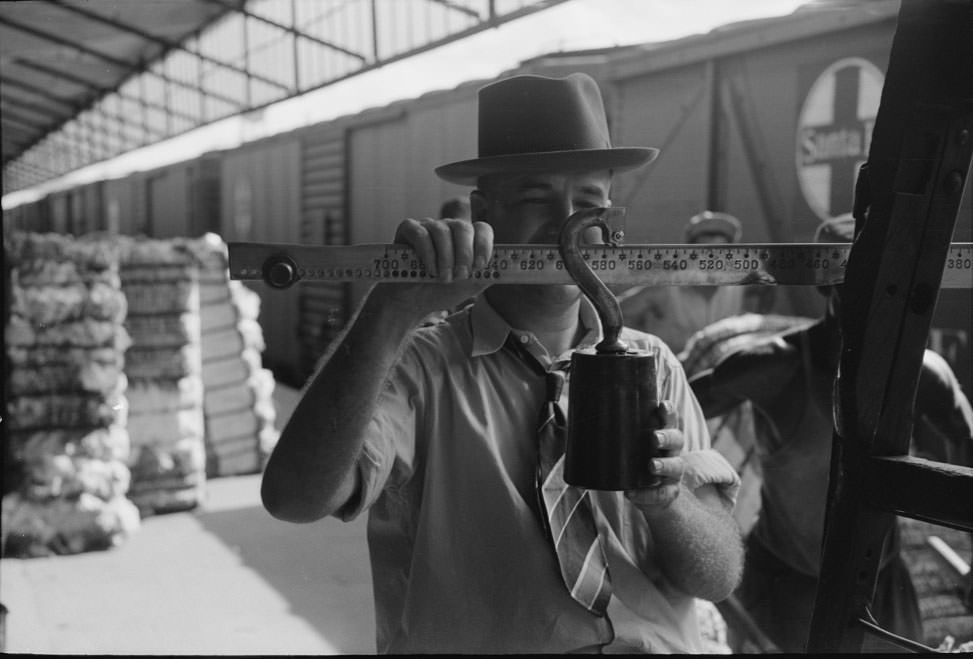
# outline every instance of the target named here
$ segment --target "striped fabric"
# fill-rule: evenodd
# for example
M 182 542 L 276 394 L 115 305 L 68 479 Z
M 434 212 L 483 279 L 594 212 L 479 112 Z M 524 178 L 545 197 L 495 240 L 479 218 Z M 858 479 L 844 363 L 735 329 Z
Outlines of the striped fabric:
M 590 496 L 587 490 L 567 485 L 563 479 L 563 470 L 566 433 L 566 418 L 560 402 L 563 394 L 565 376 L 563 370 L 556 370 L 568 364 L 555 364 L 554 369 L 546 373 L 547 383 L 547 401 L 542 411 L 538 433 L 538 456 L 537 479 L 539 506 L 545 526 L 556 552 L 565 584 L 573 598 L 595 614 L 604 616 L 611 594 L 611 583 L 605 554 L 597 533 L 592 510 Z M 521 355 L 531 363 L 537 364 L 530 355 Z

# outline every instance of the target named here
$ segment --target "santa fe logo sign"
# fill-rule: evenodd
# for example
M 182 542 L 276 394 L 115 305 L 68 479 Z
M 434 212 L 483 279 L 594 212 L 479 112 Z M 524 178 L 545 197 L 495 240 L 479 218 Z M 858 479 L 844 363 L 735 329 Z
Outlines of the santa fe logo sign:
M 808 205 L 820 219 L 824 220 L 852 210 L 854 186 L 858 168 L 867 158 L 874 122 L 879 105 L 884 76 L 877 67 L 865 59 L 854 57 L 836 61 L 824 70 L 811 85 L 798 119 L 796 142 L 796 170 L 801 191 Z

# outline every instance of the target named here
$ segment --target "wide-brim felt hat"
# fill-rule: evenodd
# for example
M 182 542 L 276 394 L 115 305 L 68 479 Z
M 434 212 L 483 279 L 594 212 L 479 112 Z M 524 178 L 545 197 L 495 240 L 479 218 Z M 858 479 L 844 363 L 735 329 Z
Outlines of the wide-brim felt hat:
M 560 78 L 531 75 L 518 75 L 486 85 L 478 91 L 478 157 L 443 165 L 435 169 L 436 174 L 447 181 L 463 185 L 474 185 L 481 176 L 502 172 L 591 171 L 603 170 L 624 171 L 645 165 L 657 157 L 660 150 L 650 147 L 614 147 L 611 142 L 603 100 L 597 82 L 587 74 L 576 73 Z

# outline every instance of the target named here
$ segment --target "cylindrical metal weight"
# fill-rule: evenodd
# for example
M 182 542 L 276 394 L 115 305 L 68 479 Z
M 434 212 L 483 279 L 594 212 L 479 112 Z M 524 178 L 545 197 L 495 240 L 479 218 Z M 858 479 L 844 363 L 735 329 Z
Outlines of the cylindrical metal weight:
M 592 350 L 574 352 L 572 359 L 568 415 L 568 431 L 564 469 L 565 482 L 580 487 L 599 490 L 620 490 L 639 489 L 653 485 L 655 480 L 650 461 L 658 455 L 651 434 L 662 425 L 658 413 L 658 394 L 656 388 L 656 362 L 651 354 L 631 350 L 622 354 L 599 354 Z

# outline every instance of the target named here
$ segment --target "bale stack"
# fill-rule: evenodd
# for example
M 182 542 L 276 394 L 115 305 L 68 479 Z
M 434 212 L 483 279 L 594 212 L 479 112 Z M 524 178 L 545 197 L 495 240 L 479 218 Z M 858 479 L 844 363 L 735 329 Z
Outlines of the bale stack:
M 240 282 L 229 280 L 226 245 L 216 234 L 208 234 L 193 244 L 200 267 L 200 312 L 207 465 L 207 475 L 214 477 L 258 472 L 279 437 L 275 425 L 275 409 L 272 397 L 275 383 L 272 371 L 262 368 L 263 334 L 258 321 L 260 297 Z
M 901 554 L 908 568 L 917 594 L 923 627 L 924 638 L 918 640 L 933 648 L 939 648 L 949 637 L 956 646 L 967 645 L 973 642 L 973 611 L 964 603 L 966 590 L 970 583 L 970 576 L 960 574 L 956 566 L 939 553 L 930 538 L 936 536 L 968 569 L 972 551 L 970 533 L 900 516 L 897 520 L 901 534 Z
M 128 427 L 132 448 L 129 464 L 132 471 L 132 484 L 128 495 L 138 506 L 143 515 L 190 509 L 203 502 L 205 494 L 205 464 L 202 371 L 198 268 L 194 255 L 183 240 L 123 239 L 121 254 L 121 283 L 128 302 L 127 326 L 132 342 L 127 354 L 125 368 L 129 383 L 129 408 Z
M 51 234 L 14 233 L 8 242 L 6 275 L 10 305 L 6 324 L 7 392 L 2 548 L 6 557 L 75 553 L 117 545 L 139 527 L 139 512 L 125 496 L 130 486 L 129 437 L 125 429 L 126 387 L 123 358 L 130 339 L 123 324 L 127 302 L 120 288 L 118 246 L 110 242 Z

